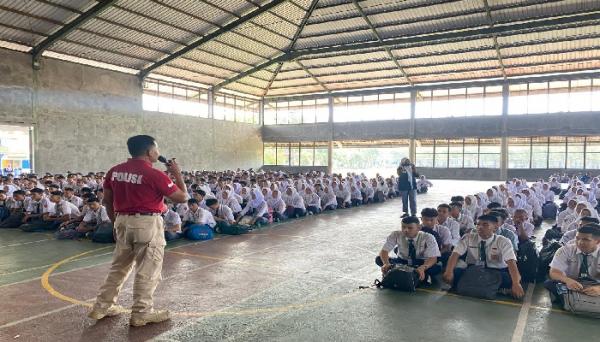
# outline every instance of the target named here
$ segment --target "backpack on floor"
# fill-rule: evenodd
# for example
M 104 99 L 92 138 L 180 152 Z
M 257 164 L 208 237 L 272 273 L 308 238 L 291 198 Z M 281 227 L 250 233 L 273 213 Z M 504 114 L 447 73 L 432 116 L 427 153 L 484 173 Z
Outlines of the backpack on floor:
M 47 222 L 40 220 L 33 220 L 28 223 L 24 224 L 23 224 L 19 227 L 22 231 L 27 232 L 40 232 L 57 229 L 60 224 L 60 222 L 54 223 L 56 222 Z
M 541 282 L 547 278 L 550 268 L 550 264 L 553 259 L 556 252 L 562 245 L 558 242 L 555 241 L 544 247 L 540 250 L 538 258 L 537 280 Z
M 485 266 L 473 265 L 466 268 L 457 285 L 456 292 L 461 295 L 478 298 L 491 300 L 495 299 L 502 283 L 502 276 L 499 270 L 495 269 L 487 268 Z
M 377 280 L 375 281 L 375 285 L 379 288 L 385 288 L 408 292 L 415 292 L 420 283 L 418 274 L 415 270 L 415 268 L 405 265 L 396 265 L 388 271 L 383 277 L 381 281 Z
M 564 304 L 564 309 L 575 314 L 600 318 L 600 297 L 596 296 L 597 297 L 590 296 L 583 293 L 569 290 L 565 284 L 560 283 L 558 286 L 558 291 L 562 296 Z M 596 283 L 590 285 L 598 285 L 597 281 Z M 584 282 L 584 288 L 586 285 Z
M 55 238 L 59 240 L 68 240 L 77 239 L 85 237 L 85 233 L 80 233 L 75 229 L 61 229 L 55 233 Z
M 3 221 L 9 217 L 10 215 L 11 214 L 9 209 L 3 206 L 1 207 L 0 208 L 0 222 Z
M 531 241 L 526 241 L 519 244 L 519 249 L 517 253 L 517 265 L 523 281 L 524 282 L 534 283 L 537 277 L 538 257 L 538 253 L 536 247 L 535 242 Z
M 542 207 L 542 217 L 545 219 L 552 219 L 552 220 L 556 219 L 558 208 L 556 204 L 552 202 L 546 202 Z
M 249 225 L 234 224 L 236 225 L 222 226 L 218 229 L 220 229 L 219 233 L 223 234 L 232 235 L 239 235 L 247 233 L 251 231 L 252 227 Z
M 213 237 L 213 232 L 209 225 L 203 225 L 195 224 L 193 225 L 192 225 L 186 229 L 185 234 L 186 238 L 187 238 L 191 240 L 211 240 Z
M 93 242 L 102 243 L 115 243 L 113 231 L 113 227 L 112 223 L 103 223 L 99 225 L 98 225 L 96 229 L 91 233 L 91 238 Z

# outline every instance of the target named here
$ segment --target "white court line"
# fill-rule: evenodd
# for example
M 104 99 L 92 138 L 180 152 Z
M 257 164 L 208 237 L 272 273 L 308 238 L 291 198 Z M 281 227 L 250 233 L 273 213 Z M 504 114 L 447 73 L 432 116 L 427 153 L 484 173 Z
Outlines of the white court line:
M 524 302 L 519 313 L 517 323 L 512 337 L 511 342 L 522 342 L 524 333 L 528 318 L 529 311 L 531 307 L 533 293 L 535 288 L 534 284 L 528 284 L 528 288 L 525 294 Z
M 55 240 L 57 239 L 42 239 L 44 240 L 40 240 L 25 242 L 17 243 L 6 245 L 4 245 L 0 246 L 0 248 L 14 247 L 19 246 L 36 243 L 47 241 Z
M 11 327 L 19 324 L 24 323 L 40 318 L 44 317 L 48 315 L 60 312 L 69 309 L 73 307 L 80 306 L 77 304 L 70 304 L 70 305 L 49 311 L 32 316 L 28 317 L 18 320 L 10 322 L 1 326 L 0 325 L 0 330 L 3 329 Z

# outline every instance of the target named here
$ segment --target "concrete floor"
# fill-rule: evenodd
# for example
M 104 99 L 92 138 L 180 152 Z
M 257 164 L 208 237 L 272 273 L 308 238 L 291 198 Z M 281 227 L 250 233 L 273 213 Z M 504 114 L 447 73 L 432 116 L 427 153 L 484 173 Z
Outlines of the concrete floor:
M 158 341 L 265 341 L 523 341 L 565 341 L 600 336 L 599 320 L 574 316 L 552 308 L 540 284 L 534 288 L 530 300 L 523 303 L 507 298 L 491 302 L 455 296 L 432 288 L 412 294 L 358 287 L 370 285 L 380 274 L 373 261 L 387 235 L 399 225 L 400 202 L 395 200 L 384 204 L 334 212 L 265 228 L 240 236 L 220 236 L 211 241 L 198 243 L 180 241 L 168 246 L 163 269 L 163 281 L 158 287 L 155 298 L 157 307 L 169 308 L 174 314 L 173 321 L 140 328 L 129 328 L 127 314 L 95 322 L 85 317 L 89 306 L 106 275 L 113 246 L 73 241 L 56 241 L 48 234 L 25 233 L 9 229 L 0 231 L 0 341 L 139 341 L 151 339 Z M 483 191 L 495 182 L 435 181 L 431 193 L 419 196 L 419 207 L 435 206 L 454 195 Z M 124 306 L 131 305 L 131 281 L 125 285 L 120 301 Z

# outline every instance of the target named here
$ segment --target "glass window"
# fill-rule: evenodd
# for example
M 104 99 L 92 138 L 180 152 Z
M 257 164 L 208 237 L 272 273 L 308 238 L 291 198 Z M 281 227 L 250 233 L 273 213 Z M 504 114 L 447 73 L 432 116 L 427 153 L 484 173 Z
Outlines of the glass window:
M 353 172 L 360 173 L 364 172 L 368 177 L 372 177 L 379 173 L 383 175 L 388 175 L 395 174 L 401 159 L 408 156 L 409 148 L 409 140 L 391 140 L 389 141 L 355 141 L 335 142 L 333 152 L 333 171 L 336 173 L 342 173 Z
M 484 114 L 488 116 L 493 115 L 502 115 L 503 100 L 502 91 L 502 86 L 485 86 L 484 109 Z
M 541 83 L 530 83 L 529 86 L 527 96 L 527 114 L 544 114 L 548 113 L 548 82 L 543 82 Z
M 221 95 L 215 95 L 214 97 L 213 118 L 219 120 L 224 120 L 225 118 L 225 96 Z
M 586 169 L 600 169 L 600 137 L 586 137 Z
M 539 137 L 537 138 L 531 138 L 531 168 L 536 169 L 548 169 L 548 137 Z
M 480 139 L 479 142 L 480 143 L 479 150 L 479 168 L 500 168 L 500 161 L 501 157 L 500 154 L 501 152 L 500 139 Z
M 276 109 L 277 102 L 265 102 L 264 107 L 264 124 L 267 125 L 273 125 L 277 124 L 276 115 L 277 112 Z
M 333 118 L 334 122 L 344 122 L 348 120 L 346 120 L 348 105 L 348 97 L 334 97 L 333 100 Z
M 434 167 L 439 168 L 447 168 L 448 166 L 448 152 L 449 148 L 448 145 L 448 141 L 444 139 L 436 139 L 435 142 L 435 152 Z
M 585 142 L 585 138 L 581 137 L 567 137 L 567 168 L 572 169 L 584 169 L 584 153 L 585 149 L 584 146 Z
M 284 114 L 282 115 L 287 115 L 288 119 L 288 124 L 298 124 L 302 123 L 302 101 L 291 101 L 288 103 L 287 112 L 282 113 Z M 279 110 L 278 113 L 279 115 Z
M 449 89 L 449 97 L 448 106 L 446 110 L 449 112 L 450 116 L 460 117 L 465 116 L 466 110 L 466 88 L 461 88 L 457 89 Z
M 548 105 L 549 111 L 553 113 L 562 112 L 568 112 L 569 108 L 569 81 L 555 81 L 549 82 L 548 99 Z
M 276 144 L 274 143 L 264 143 L 263 156 L 263 164 L 266 165 L 277 165 L 277 153 Z
M 423 90 L 416 93 L 415 108 L 415 118 L 432 118 L 432 90 Z
M 329 99 L 325 98 L 326 99 L 317 99 L 316 102 L 316 122 L 329 122 Z
M 574 112 L 587 111 L 591 111 L 592 107 L 592 79 L 584 79 L 582 80 L 572 80 L 571 82 L 569 102 L 569 111 Z
M 463 139 L 450 139 L 448 145 L 449 143 L 449 149 L 448 168 L 463 168 Z
M 300 144 L 298 143 L 291 143 L 290 146 L 290 165 L 293 166 L 299 166 L 300 164 Z
M 300 166 L 313 166 L 314 162 L 314 143 L 310 142 L 311 143 L 301 143 L 300 160 Z
M 566 168 L 566 137 L 550 137 L 549 142 L 548 151 L 549 149 L 548 158 L 548 168 Z
M 449 108 L 449 94 L 447 89 L 441 90 L 432 90 L 431 113 L 431 118 L 435 118 L 448 117 L 450 113 L 448 112 Z
M 286 166 L 286 165 L 290 165 L 289 162 L 289 144 L 287 143 L 277 143 L 277 165 Z
M 526 169 L 530 168 L 531 151 L 530 138 L 510 138 L 508 146 L 508 169 Z
M 314 166 L 327 166 L 328 164 L 328 143 L 317 142 L 315 143 L 314 156 Z
M 485 111 L 484 104 L 484 87 L 472 87 L 467 89 L 466 114 L 466 116 L 479 116 L 484 115 Z
M 479 168 L 479 140 L 476 138 L 465 138 L 464 141 L 464 168 Z
M 600 78 L 594 78 L 592 82 L 592 99 L 594 99 L 592 102 L 592 106 L 591 110 L 594 111 L 600 111 L 600 101 L 596 100 L 600 98 Z
M 316 100 L 306 100 L 302 101 L 302 123 L 306 124 L 307 123 L 315 123 L 316 119 Z
M 407 92 L 403 93 L 396 93 L 394 96 L 395 108 L 396 114 L 395 119 L 401 120 L 405 120 L 410 119 L 411 115 L 411 94 Z
M 433 140 L 428 140 L 424 139 L 415 141 L 416 147 L 416 160 L 415 165 L 422 167 L 434 167 L 434 151 Z
M 509 86 L 508 115 L 521 114 L 527 114 L 527 84 L 511 84 Z

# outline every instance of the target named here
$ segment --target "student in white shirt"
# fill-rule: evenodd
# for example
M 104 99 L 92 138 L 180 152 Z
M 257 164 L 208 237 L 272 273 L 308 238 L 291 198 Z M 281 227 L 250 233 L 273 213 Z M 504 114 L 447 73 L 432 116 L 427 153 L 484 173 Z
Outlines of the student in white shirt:
M 596 224 L 588 224 L 579 228 L 576 234 L 575 243 L 568 244 L 560 248 L 556 253 L 550 265 L 549 279 L 544 284 L 545 288 L 549 291 L 552 301 L 562 303 L 562 296 L 559 295 L 557 285 L 564 284 L 570 291 L 580 292 L 593 297 L 600 297 L 600 225 Z
M 279 190 L 275 189 L 276 190 L 272 190 L 271 197 L 267 200 L 267 204 L 272 213 L 274 222 L 282 221 L 286 219 L 285 213 L 286 209 L 286 205 L 282 198 L 282 196 Z
M 288 187 L 284 195 L 283 194 L 283 199 L 286 205 L 286 216 L 289 218 L 295 217 L 297 218 L 302 217 L 306 215 L 306 209 L 304 201 L 301 195 L 297 192 L 295 188 L 291 187 Z
M 306 207 L 307 212 L 311 215 L 319 214 L 321 211 L 321 200 L 319 196 L 309 187 L 305 188 L 305 193 L 303 197 Z
M 496 217 L 491 215 L 483 215 L 478 218 L 477 231 L 463 236 L 458 244 L 453 251 L 443 276 L 444 280 L 455 288 L 465 269 L 455 267 L 461 255 L 467 253 L 466 261 L 469 266 L 474 265 L 478 265 L 499 270 L 502 277 L 502 282 L 500 288 L 504 288 L 511 289 L 512 295 L 517 298 L 524 297 L 524 291 L 520 283 L 521 277 L 516 263 L 517 259 L 511 242 L 507 238 L 494 234 L 498 227 L 498 221 Z
M 337 201 L 337 207 L 340 208 L 349 208 L 352 204 L 350 191 L 342 184 L 340 183 L 340 184 L 335 186 L 338 188 L 334 188 Z
M 236 223 L 232 210 L 228 206 L 221 204 L 215 199 L 207 199 L 206 203 L 217 224 L 216 227 L 216 232 L 220 233 L 224 231 L 228 231 L 228 227 L 229 228 Z
M 425 175 L 421 175 L 416 184 L 417 186 L 417 193 L 427 193 L 429 188 L 433 186 L 433 184 L 427 179 L 426 179 Z
M 194 198 L 188 200 L 188 205 L 189 209 L 184 216 L 183 220 L 184 224 L 184 232 L 189 226 L 194 225 L 208 225 L 211 229 L 216 226 L 216 222 L 213 217 L 211 213 L 207 210 L 200 208 L 198 201 Z
M 335 210 L 337 207 L 338 202 L 333 189 L 331 186 L 325 186 L 323 189 L 323 196 L 321 197 L 323 210 Z
M 530 238 L 534 236 L 534 229 L 535 229 L 534 225 L 530 223 L 527 211 L 524 209 L 517 209 L 513 216 L 512 221 L 516 229 L 516 232 L 519 238 L 520 243 L 526 242 L 530 240 Z
M 251 192 L 251 198 L 240 214 L 241 217 L 248 215 L 252 217 L 249 225 L 264 225 L 269 223 L 269 217 L 268 206 L 261 191 L 255 187 Z
M 421 212 L 421 217 L 422 225 L 421 230 L 431 234 L 435 237 L 439 247 L 441 255 L 440 259 L 444 265 L 450 255 L 452 247 L 452 236 L 449 229 L 444 226 L 437 224 L 437 219 L 438 213 L 435 208 L 424 208 Z
M 75 192 L 73 188 L 71 187 L 65 187 L 64 190 L 64 196 L 65 200 L 73 204 L 79 208 L 82 208 L 84 205 L 83 199 L 77 196 L 75 196 Z
M 166 241 L 170 241 L 178 239 L 183 236 L 182 229 L 182 221 L 180 215 L 168 207 L 167 209 L 162 215 L 164 223 L 164 233 Z
M 437 224 L 447 227 L 451 234 L 451 243 L 452 247 L 456 246 L 461 237 L 460 232 L 460 225 L 457 221 L 450 217 L 450 213 L 451 207 L 447 204 L 440 204 L 437 209 L 438 213 L 437 220 Z
M 86 212 L 82 220 L 76 229 L 77 237 L 84 237 L 88 232 L 92 232 L 96 230 L 100 224 L 111 224 L 111 222 L 105 207 L 101 205 L 97 197 L 91 197 L 86 201 L 87 208 Z
M 462 203 L 458 202 L 451 202 L 450 205 L 451 209 L 450 212 L 450 216 L 459 223 L 459 227 L 460 235 L 461 236 L 473 230 L 475 227 L 473 220 L 469 214 L 465 215 L 462 209 Z

